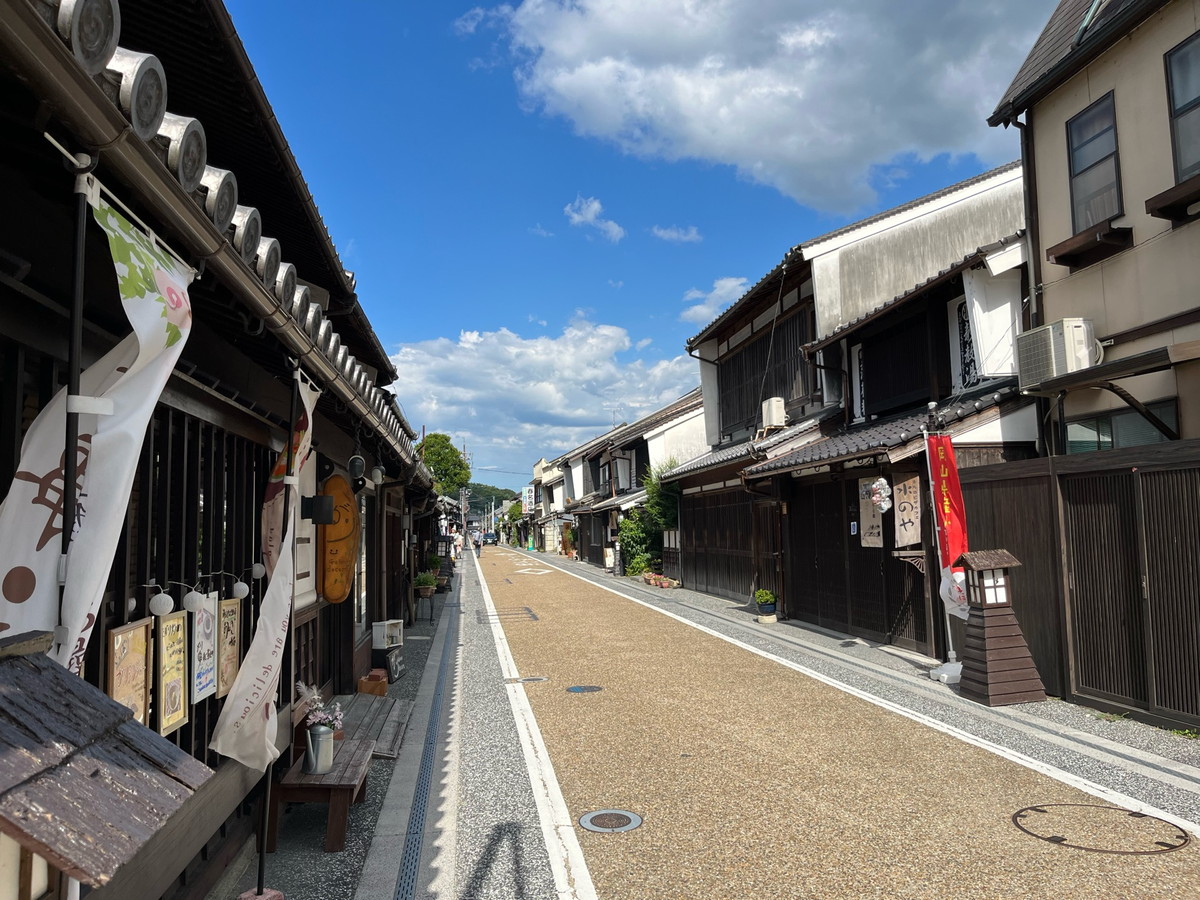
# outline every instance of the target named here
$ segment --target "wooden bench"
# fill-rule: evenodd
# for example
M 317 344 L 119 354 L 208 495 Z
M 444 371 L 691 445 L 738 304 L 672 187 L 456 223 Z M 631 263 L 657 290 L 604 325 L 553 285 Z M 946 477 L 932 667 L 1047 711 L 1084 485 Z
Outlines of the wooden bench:
M 289 802 L 326 802 L 328 806 L 325 845 L 326 853 L 344 850 L 350 805 L 362 802 L 366 793 L 366 778 L 375 744 L 373 740 L 347 740 L 338 742 L 330 772 L 320 775 L 303 773 L 303 758 L 292 766 L 279 784 L 273 786 L 267 836 L 266 852 L 274 852 L 276 847 L 281 804 Z

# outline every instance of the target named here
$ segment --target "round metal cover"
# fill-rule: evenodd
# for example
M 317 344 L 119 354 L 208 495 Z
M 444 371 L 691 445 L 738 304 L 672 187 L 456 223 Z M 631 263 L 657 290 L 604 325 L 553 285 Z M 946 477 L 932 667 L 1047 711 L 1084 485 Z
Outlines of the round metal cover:
M 608 809 L 596 811 L 582 816 L 579 820 L 580 826 L 589 831 L 610 833 L 628 831 L 639 827 L 642 823 L 642 818 L 633 812 L 625 810 Z
M 540 682 L 544 682 L 550 679 L 546 676 L 529 676 L 523 677 L 505 679 L 505 683 L 510 684 L 516 684 Z
M 577 685 L 566 688 L 567 692 L 580 693 L 598 692 L 602 690 L 602 687 L 593 685 Z
M 1024 808 L 1012 816 L 1013 823 L 1026 834 L 1060 846 L 1094 852 L 1127 855 L 1143 855 L 1173 851 L 1189 844 L 1189 836 L 1177 826 L 1159 818 L 1117 807 L 1085 804 L 1043 804 Z

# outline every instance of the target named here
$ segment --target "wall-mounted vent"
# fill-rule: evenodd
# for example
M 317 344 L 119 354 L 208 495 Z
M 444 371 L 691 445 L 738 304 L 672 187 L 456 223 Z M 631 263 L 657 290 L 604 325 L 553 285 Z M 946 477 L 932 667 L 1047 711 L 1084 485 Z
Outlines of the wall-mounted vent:
M 1019 381 L 1021 390 L 1029 389 L 1053 378 L 1091 367 L 1099 362 L 1099 348 L 1095 339 L 1091 320 L 1080 318 L 1066 318 L 1018 335 L 1016 340 Z

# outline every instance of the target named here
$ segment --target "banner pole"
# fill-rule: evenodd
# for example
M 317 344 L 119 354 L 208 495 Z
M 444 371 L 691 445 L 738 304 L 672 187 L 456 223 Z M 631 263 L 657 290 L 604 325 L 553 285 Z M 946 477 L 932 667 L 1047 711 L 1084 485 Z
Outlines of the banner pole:
M 293 362 L 293 368 L 288 431 L 286 437 L 286 473 L 282 509 L 283 515 L 282 534 L 286 536 L 289 532 L 288 528 L 292 485 L 290 480 L 294 473 L 294 440 L 297 410 L 299 399 L 299 362 Z M 258 842 L 259 855 L 257 875 L 257 896 L 263 896 L 265 889 L 266 845 L 272 782 L 272 765 L 268 764 L 264 772 L 263 803 L 260 816 Z M 277 705 L 281 699 L 282 693 L 282 679 L 277 686 Z M 292 552 L 292 548 L 284 548 L 284 552 Z
M 947 651 L 947 661 L 929 672 L 931 678 L 946 684 L 957 684 L 961 677 L 961 664 L 957 659 L 953 644 L 951 623 L 949 610 L 943 600 L 942 606 L 945 628 Z M 938 591 L 940 595 L 940 580 L 947 565 L 942 557 L 942 524 L 937 511 L 937 499 L 933 489 L 934 485 L 931 459 L 928 440 L 931 433 L 929 426 L 932 422 L 932 408 L 936 404 L 931 404 L 931 422 L 921 428 L 924 442 L 933 518 L 935 526 L 935 548 L 938 561 Z
M 76 154 L 74 191 L 76 198 L 73 292 L 69 323 L 67 375 L 67 399 L 65 419 L 61 553 L 58 575 L 60 594 L 58 625 L 61 631 L 65 624 L 62 613 L 62 588 L 65 584 L 66 560 L 73 535 L 78 503 L 77 485 L 78 461 L 79 412 L 73 409 L 69 399 L 79 395 L 82 363 L 82 335 L 85 280 L 86 248 L 89 183 L 88 174 L 95 168 L 96 160 L 86 154 Z

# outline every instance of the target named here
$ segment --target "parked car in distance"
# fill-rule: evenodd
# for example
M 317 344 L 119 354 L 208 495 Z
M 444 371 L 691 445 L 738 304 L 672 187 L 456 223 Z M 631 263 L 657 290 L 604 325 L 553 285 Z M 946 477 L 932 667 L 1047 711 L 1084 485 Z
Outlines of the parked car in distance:
M 483 544 L 485 545 L 489 544 L 498 545 L 498 536 L 496 532 L 486 532 L 483 536 Z

